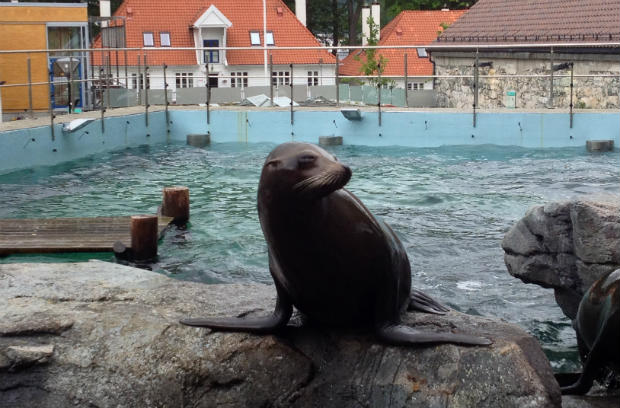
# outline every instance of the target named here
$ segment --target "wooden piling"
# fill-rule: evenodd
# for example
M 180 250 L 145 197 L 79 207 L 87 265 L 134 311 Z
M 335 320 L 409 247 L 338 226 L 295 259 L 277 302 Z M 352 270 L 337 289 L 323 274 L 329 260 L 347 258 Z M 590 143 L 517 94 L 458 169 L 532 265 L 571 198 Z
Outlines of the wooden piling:
M 137 215 L 131 217 L 131 236 L 132 258 L 136 260 L 143 260 L 155 258 L 157 254 L 158 228 L 158 218 L 154 215 Z
M 163 188 L 163 198 L 161 210 L 161 215 L 167 216 L 173 218 L 173 223 L 177 225 L 184 225 L 189 220 L 190 214 L 189 187 L 181 186 L 173 186 Z

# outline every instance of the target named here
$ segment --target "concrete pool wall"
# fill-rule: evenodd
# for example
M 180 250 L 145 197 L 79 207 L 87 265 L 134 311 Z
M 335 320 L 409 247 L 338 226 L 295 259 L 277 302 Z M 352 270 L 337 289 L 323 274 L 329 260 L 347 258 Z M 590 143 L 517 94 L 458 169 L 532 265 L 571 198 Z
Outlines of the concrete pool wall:
M 290 111 L 224 110 L 211 110 L 210 125 L 206 124 L 206 111 L 202 110 L 170 110 L 168 127 L 164 110 L 148 113 L 148 127 L 144 113 L 105 117 L 103 132 L 100 118 L 75 131 L 63 132 L 61 123 L 56 124 L 53 141 L 49 125 L 12 130 L 0 131 L 0 173 L 42 165 L 52 165 L 105 151 L 141 145 L 186 141 L 186 135 L 192 133 L 210 133 L 212 143 L 237 142 L 243 143 L 301 141 L 317 143 L 320 136 L 343 136 L 343 144 L 375 146 L 438 147 L 444 145 L 468 145 L 489 144 L 535 148 L 558 147 L 585 147 L 587 140 L 613 140 L 616 147 L 620 146 L 620 114 L 616 112 L 581 112 L 575 114 L 573 129 L 569 125 L 569 115 L 565 112 L 485 112 L 477 114 L 477 126 L 473 127 L 472 112 L 436 111 L 384 111 L 381 115 L 381 127 L 377 111 L 362 111 L 362 121 L 348 121 L 339 110 L 302 110 L 294 112 L 292 125 Z

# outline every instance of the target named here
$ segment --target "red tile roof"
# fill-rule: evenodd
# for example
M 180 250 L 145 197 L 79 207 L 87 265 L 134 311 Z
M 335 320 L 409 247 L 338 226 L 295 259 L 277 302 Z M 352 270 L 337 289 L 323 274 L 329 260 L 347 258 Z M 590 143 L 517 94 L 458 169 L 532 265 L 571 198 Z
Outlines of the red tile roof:
M 448 29 L 439 39 L 439 43 L 466 43 L 470 42 L 481 43 L 506 42 L 585 42 L 620 41 L 620 0 L 546 0 L 542 1 L 522 0 L 479 0 L 466 15 Z
M 451 24 L 464 14 L 467 10 L 431 11 L 407 10 L 402 12 L 397 16 L 381 30 L 379 45 L 429 45 L 437 38 L 438 32 L 443 30 L 442 23 Z M 433 75 L 432 63 L 426 58 L 419 58 L 416 49 L 382 49 L 377 51 L 376 58 L 382 55 L 388 60 L 382 75 L 400 76 L 404 75 L 404 53 L 408 55 L 408 75 Z M 360 75 L 360 68 L 365 58 L 365 54 L 356 50 L 343 60 L 339 70 L 341 75 Z M 355 61 L 355 56 L 359 54 L 360 61 Z
M 171 47 L 195 47 L 193 31 L 190 27 L 212 4 L 233 24 L 227 30 L 226 39 L 228 47 L 251 47 L 249 30 L 258 30 L 263 41 L 263 0 L 182 0 L 125 0 L 113 15 L 126 17 L 126 27 L 127 47 L 143 47 L 143 32 L 153 32 L 155 48 L 160 46 L 159 32 L 170 32 Z M 320 46 L 320 44 L 308 29 L 302 25 L 291 10 L 280 0 L 266 0 L 267 31 L 273 31 L 275 46 Z M 271 50 L 274 64 L 318 64 L 320 59 L 326 64 L 335 64 L 335 56 L 324 50 Z M 152 51 L 148 53 L 148 65 L 193 65 L 197 64 L 195 51 L 171 51 Z M 250 50 L 227 51 L 227 59 L 229 65 L 263 65 L 263 49 L 254 51 Z M 137 52 L 128 52 L 128 65 L 137 65 Z M 94 65 L 101 65 L 100 53 L 94 52 Z M 101 41 L 99 37 L 95 42 L 94 48 L 101 47 Z M 123 55 L 119 55 L 119 64 L 124 64 Z M 111 53 L 112 64 L 114 64 L 115 53 Z M 278 14 L 280 8 L 283 12 Z

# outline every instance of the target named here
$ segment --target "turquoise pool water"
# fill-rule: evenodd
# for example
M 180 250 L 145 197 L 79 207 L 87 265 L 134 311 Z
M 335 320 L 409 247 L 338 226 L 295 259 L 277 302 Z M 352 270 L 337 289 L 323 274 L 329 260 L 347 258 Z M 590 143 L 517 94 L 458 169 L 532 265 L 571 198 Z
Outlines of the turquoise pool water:
M 577 361 L 574 333 L 554 301 L 552 291 L 525 284 L 506 273 L 500 243 L 505 233 L 531 206 L 557 200 L 620 192 L 618 180 L 619 164 L 618 152 L 593 155 L 580 148 L 536 149 L 486 145 L 423 148 L 343 146 L 332 149 L 340 160 L 352 166 L 353 175 L 348 188 L 362 199 L 374 214 L 386 220 L 400 236 L 410 256 L 414 285 L 459 310 L 469 313 L 500 317 L 520 325 L 540 339 L 556 370 L 574 370 Z M 104 216 L 155 212 L 161 200 L 161 188 L 170 185 L 185 185 L 191 189 L 191 222 L 187 230 L 169 231 L 160 246 L 160 260 L 151 267 L 156 271 L 183 279 L 212 283 L 252 281 L 270 283 L 266 251 L 255 208 L 258 179 L 263 161 L 274 144 L 221 143 L 206 149 L 197 149 L 178 144 L 136 148 L 108 153 L 52 167 L 39 167 L 0 176 L 0 218 Z M 113 261 L 110 254 L 70 254 L 66 255 L 9 256 L 0 262 L 85 260 L 93 257 Z

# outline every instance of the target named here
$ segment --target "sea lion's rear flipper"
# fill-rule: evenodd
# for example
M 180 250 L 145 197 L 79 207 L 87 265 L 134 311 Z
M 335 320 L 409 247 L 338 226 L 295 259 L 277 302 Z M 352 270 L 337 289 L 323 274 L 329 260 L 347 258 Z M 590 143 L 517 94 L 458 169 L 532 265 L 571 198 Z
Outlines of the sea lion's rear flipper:
M 450 343 L 471 346 L 488 346 L 494 342 L 486 338 L 469 335 L 446 332 L 441 332 L 423 331 L 408 326 L 397 324 L 399 325 L 390 325 L 382 327 L 377 330 L 378 337 L 387 343 L 395 345 L 420 345 L 438 343 Z
M 445 314 L 450 310 L 429 296 L 419 290 L 411 289 L 410 300 L 407 309 L 409 311 L 415 310 L 427 313 L 440 314 Z
M 289 301 L 278 295 L 275 309 L 272 315 L 262 317 L 252 318 L 201 318 L 183 319 L 179 322 L 185 325 L 200 327 L 206 327 L 221 331 L 236 331 L 256 333 L 272 333 L 284 327 L 291 317 L 293 307 Z

